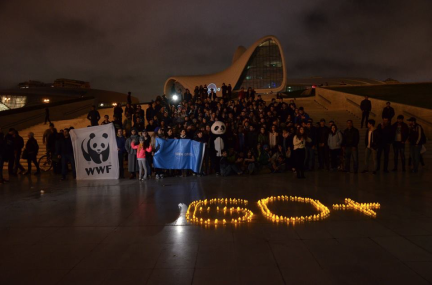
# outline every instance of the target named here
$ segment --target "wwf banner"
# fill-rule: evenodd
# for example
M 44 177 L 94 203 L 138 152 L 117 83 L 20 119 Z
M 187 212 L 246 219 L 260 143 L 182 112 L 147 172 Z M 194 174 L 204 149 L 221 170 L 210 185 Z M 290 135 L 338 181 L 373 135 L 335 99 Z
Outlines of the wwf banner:
M 119 179 L 118 155 L 115 130 L 115 129 L 112 123 L 111 124 L 71 130 L 70 134 L 71 136 L 74 153 L 75 164 L 76 168 L 77 180 L 111 179 Z
M 166 169 L 190 169 L 197 173 L 200 173 L 202 164 L 205 148 L 203 143 L 198 142 L 187 139 L 172 139 L 164 140 L 157 137 L 156 144 L 156 152 L 153 159 L 154 166 L 157 168 Z

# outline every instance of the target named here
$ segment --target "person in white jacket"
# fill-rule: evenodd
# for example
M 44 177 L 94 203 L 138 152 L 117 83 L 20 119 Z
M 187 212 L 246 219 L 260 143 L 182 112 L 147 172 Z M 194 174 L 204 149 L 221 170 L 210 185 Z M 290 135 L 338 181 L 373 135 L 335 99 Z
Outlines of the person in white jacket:
M 339 159 L 341 152 L 341 147 L 343 140 L 343 136 L 340 130 L 339 131 L 337 127 L 334 123 L 331 127 L 331 131 L 328 137 L 328 145 L 330 150 L 331 164 L 331 171 L 336 171 L 339 163 Z

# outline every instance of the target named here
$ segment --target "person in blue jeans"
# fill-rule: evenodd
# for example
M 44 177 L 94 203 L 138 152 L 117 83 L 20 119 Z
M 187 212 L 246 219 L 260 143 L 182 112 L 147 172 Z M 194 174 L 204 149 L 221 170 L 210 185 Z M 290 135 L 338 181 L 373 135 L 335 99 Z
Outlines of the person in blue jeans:
M 66 178 L 67 173 L 68 169 L 68 163 L 72 164 L 71 165 L 74 180 L 76 177 L 76 173 L 74 157 L 73 148 L 71 138 L 69 134 L 69 129 L 65 128 L 62 135 L 65 137 L 58 141 L 57 154 L 58 158 L 61 159 L 62 171 L 62 179 L 60 180 L 65 180 Z

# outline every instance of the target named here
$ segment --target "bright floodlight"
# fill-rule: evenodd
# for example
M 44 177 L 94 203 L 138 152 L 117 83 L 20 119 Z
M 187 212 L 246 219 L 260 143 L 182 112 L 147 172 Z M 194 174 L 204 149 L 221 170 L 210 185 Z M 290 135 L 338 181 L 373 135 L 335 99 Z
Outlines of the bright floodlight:
M 173 100 L 176 101 L 179 99 L 178 95 L 174 94 L 172 97 Z

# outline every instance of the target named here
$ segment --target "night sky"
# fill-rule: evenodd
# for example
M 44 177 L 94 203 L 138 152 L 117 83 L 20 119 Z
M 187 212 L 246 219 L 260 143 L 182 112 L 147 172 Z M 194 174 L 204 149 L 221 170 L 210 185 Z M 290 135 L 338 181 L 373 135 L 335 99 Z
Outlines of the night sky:
M 383 80 L 389 77 L 407 82 L 432 80 L 432 0 L 375 0 L 319 0 L 297 1 L 290 0 L 210 1 L 197 0 L 179 1 L 116 1 L 104 0 L 46 1 L 0 0 L 0 88 L 16 87 L 18 83 L 29 79 L 50 82 L 57 78 L 68 78 L 90 81 L 93 88 L 125 92 L 130 91 L 142 100 L 149 99 L 163 92 L 163 85 L 168 76 L 203 74 L 221 71 L 230 65 L 234 52 L 239 44 L 247 47 L 265 35 L 276 35 L 280 40 L 285 53 L 288 78 L 295 78 L 317 76 L 364 77 Z

